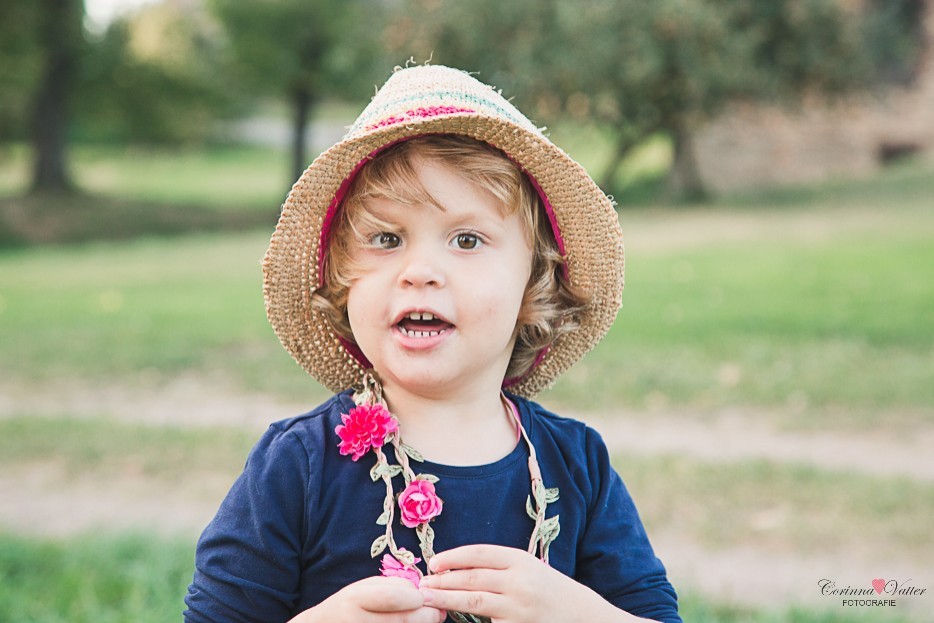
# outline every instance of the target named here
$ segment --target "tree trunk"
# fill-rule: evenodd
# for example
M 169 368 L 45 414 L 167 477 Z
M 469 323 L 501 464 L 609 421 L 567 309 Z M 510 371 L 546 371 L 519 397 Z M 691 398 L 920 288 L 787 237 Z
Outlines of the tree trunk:
M 306 129 L 313 103 L 312 93 L 306 88 L 300 87 L 293 90 L 293 116 L 292 159 L 292 181 L 296 181 L 308 165 L 306 157 Z
M 672 167 L 668 179 L 668 191 L 670 198 L 687 201 L 701 201 L 708 197 L 701 175 L 695 149 L 693 132 L 681 124 L 677 124 L 671 133 L 674 145 L 674 157 Z
M 73 192 L 75 188 L 68 171 L 67 154 L 68 101 L 73 86 L 80 49 L 83 9 L 83 2 L 79 0 L 41 0 L 39 41 L 44 55 L 42 73 L 34 102 L 32 122 L 32 142 L 34 153 L 32 192 Z
M 630 152 L 635 147 L 635 143 L 625 132 L 620 131 L 617 139 L 614 144 L 614 150 L 600 177 L 599 186 L 606 192 L 611 192 L 615 191 L 614 180 L 617 172 L 623 161 Z

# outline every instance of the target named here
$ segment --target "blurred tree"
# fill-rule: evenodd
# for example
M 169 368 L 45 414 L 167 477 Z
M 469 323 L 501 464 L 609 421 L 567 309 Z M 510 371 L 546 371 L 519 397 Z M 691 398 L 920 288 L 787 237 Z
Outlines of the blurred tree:
M 925 33 L 925 9 L 930 0 L 864 0 L 867 4 L 865 11 L 864 37 L 875 73 L 875 80 L 882 85 L 912 85 L 919 76 L 925 46 L 930 45 Z
M 38 78 L 32 98 L 31 139 L 34 152 L 34 161 L 31 188 L 33 192 L 69 192 L 74 190 L 74 184 L 68 170 L 66 152 L 69 108 L 83 46 L 82 23 L 84 13 L 83 0 L 37 0 L 32 4 L 35 11 L 36 43 L 39 51 Z
M 89 48 L 82 64 L 80 88 L 76 95 L 77 135 L 81 140 L 126 142 L 148 144 L 197 144 L 213 139 L 218 119 L 238 112 L 238 92 L 222 57 L 219 27 L 210 15 L 197 4 L 162 2 L 148 5 L 111 23 Z
M 394 58 L 410 58 L 415 62 L 431 62 L 455 67 L 477 73 L 480 79 L 516 97 L 518 106 L 525 111 L 536 110 L 538 97 L 543 93 L 566 93 L 569 85 L 558 83 L 572 70 L 574 51 L 557 44 L 555 37 L 575 20 L 576 4 L 565 0 L 473 0 L 469 3 L 450 0 L 406 0 L 395 4 L 392 17 L 383 35 L 383 45 Z M 555 71 L 563 66 L 566 71 Z
M 868 75 L 868 64 L 860 38 L 858 18 L 836 0 L 658 0 L 651 2 L 607 0 L 581 0 L 578 27 L 579 41 L 603 42 L 586 47 L 579 67 L 580 89 L 605 105 L 592 107 L 597 118 L 614 129 L 615 151 L 600 181 L 609 186 L 619 166 L 630 150 L 650 135 L 661 132 L 671 137 L 674 147 L 674 163 L 668 180 L 671 194 L 694 200 L 704 195 L 691 138 L 702 123 L 716 115 L 730 102 L 763 100 L 793 102 L 807 95 L 839 94 L 863 84 Z
M 258 96 L 279 93 L 286 98 L 292 111 L 292 179 L 296 179 L 307 165 L 305 131 L 314 107 L 324 98 L 330 96 L 358 98 L 377 81 L 380 71 L 389 67 L 377 69 L 380 49 L 375 35 L 383 30 L 383 2 L 359 0 L 211 0 L 213 9 L 225 28 L 239 79 Z
M 451 0 L 407 0 L 401 3 L 392 27 L 384 36 L 387 48 L 481 72 L 484 78 L 516 95 L 520 108 L 536 111 L 541 118 L 552 121 L 562 111 L 576 117 L 593 119 L 609 128 L 613 135 L 614 150 L 599 180 L 609 191 L 621 163 L 632 149 L 656 133 L 671 136 L 675 160 L 668 179 L 671 193 L 696 199 L 704 194 L 691 140 L 697 129 L 731 102 L 764 100 L 794 102 L 811 95 L 837 94 L 858 87 L 870 79 L 870 62 L 863 36 L 864 12 L 854 10 L 843 0 L 582 0 L 571 2 L 556 0 L 477 0 L 468 3 Z M 879 41 L 892 41 L 892 29 L 877 32 Z
M 177 12 L 188 5 L 166 2 L 149 5 L 144 12 L 116 21 L 101 35 L 91 35 L 83 29 L 84 7 L 82 0 L 0 0 L 0 84 L 0 141 L 30 141 L 33 149 L 32 191 L 72 192 L 76 187 L 68 168 L 67 145 L 75 138 L 137 142 L 178 142 L 206 139 L 218 114 L 232 109 L 228 85 L 221 83 L 217 46 L 217 34 L 205 14 Z
M 0 85 L 4 85 L 0 92 L 0 141 L 27 140 L 29 136 L 27 119 L 31 101 L 30 95 L 34 92 L 38 80 L 41 61 L 41 53 L 36 36 L 39 13 L 36 9 L 36 5 L 18 0 L 0 0 L 0 53 Z

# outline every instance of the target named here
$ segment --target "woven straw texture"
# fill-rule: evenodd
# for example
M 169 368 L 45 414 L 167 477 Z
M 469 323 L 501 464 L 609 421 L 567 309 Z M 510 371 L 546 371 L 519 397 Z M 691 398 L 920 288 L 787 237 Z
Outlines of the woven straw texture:
M 545 388 L 599 342 L 612 325 L 620 305 L 624 269 L 622 235 L 613 205 L 582 167 L 551 142 L 501 94 L 462 71 L 441 66 L 420 66 L 397 70 L 374 97 L 342 140 L 319 156 L 293 186 L 285 202 L 263 263 L 265 303 L 268 319 L 285 348 L 304 369 L 330 390 L 337 392 L 360 383 L 364 368 L 342 343 L 325 318 L 311 307 L 311 295 L 318 286 L 322 230 L 336 206 L 335 197 L 343 191 L 358 165 L 377 150 L 396 141 L 420 135 L 438 133 L 466 135 L 500 148 L 524 169 L 548 199 L 564 247 L 571 281 L 593 297 L 578 330 L 562 336 L 525 377 L 509 387 L 510 391 L 529 398 Z

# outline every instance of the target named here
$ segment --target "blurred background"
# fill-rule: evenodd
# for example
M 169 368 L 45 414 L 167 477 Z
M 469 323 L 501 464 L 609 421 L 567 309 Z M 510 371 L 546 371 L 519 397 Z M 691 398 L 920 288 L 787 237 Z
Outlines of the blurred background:
M 195 540 L 240 469 L 252 444 L 268 423 L 308 410 L 328 395 L 292 362 L 265 322 L 259 265 L 284 197 L 301 170 L 340 136 L 395 66 L 427 62 L 457 66 L 500 88 L 615 197 L 628 248 L 624 308 L 606 340 L 539 399 L 557 411 L 590 422 L 602 432 L 681 598 L 686 622 L 934 622 L 934 19 L 930 0 L 652 0 L 0 0 L 0 621 L 176 621 L 191 577 Z M 864 591 L 876 578 L 927 591 L 921 595 L 871 595 L 896 599 L 897 607 L 845 606 L 840 596 L 821 594 L 821 580 Z

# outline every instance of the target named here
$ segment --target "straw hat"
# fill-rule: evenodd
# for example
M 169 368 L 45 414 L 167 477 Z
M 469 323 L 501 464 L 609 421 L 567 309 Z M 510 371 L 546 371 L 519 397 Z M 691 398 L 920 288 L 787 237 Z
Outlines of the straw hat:
M 613 204 L 581 167 L 551 141 L 497 91 L 458 69 L 426 65 L 397 70 L 377 93 L 341 141 L 320 155 L 301 176 L 289 192 L 263 263 L 265 303 L 268 319 L 285 348 L 308 373 L 333 392 L 360 384 L 366 364 L 358 348 L 339 337 L 323 315 L 311 307 L 311 295 L 321 284 L 321 269 L 332 219 L 357 171 L 373 155 L 390 144 L 416 136 L 439 133 L 465 135 L 497 147 L 521 167 L 538 190 L 551 220 L 560 251 L 566 256 L 570 282 L 591 296 L 591 303 L 581 316 L 579 330 L 561 336 L 526 375 L 507 388 L 514 393 L 529 398 L 548 386 L 603 338 L 617 315 L 623 286 L 623 254 L 622 235 Z

